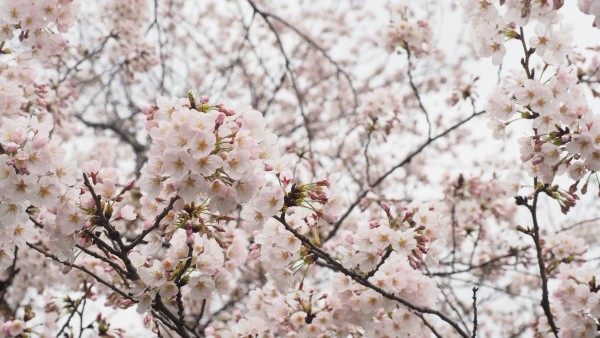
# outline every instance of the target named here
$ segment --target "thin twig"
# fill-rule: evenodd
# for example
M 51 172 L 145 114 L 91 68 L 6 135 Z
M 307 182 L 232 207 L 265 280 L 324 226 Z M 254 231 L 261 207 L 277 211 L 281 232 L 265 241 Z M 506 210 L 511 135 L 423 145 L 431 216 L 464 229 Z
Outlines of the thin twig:
M 473 298 L 473 313 L 474 311 L 473 320 L 473 325 L 472 338 L 476 338 L 477 334 L 477 324 L 478 326 L 477 317 L 477 293 L 478 289 L 477 287 L 473 287 L 472 292 L 473 290 L 473 295 L 472 300 Z
M 445 136 L 474 118 L 485 113 L 485 111 L 479 111 L 460 121 L 436 136 L 429 139 L 406 157 L 400 162 L 391 168 L 381 176 L 367 189 L 363 190 L 342 216 L 340 218 L 333 226 L 333 228 L 325 238 L 322 243 L 324 243 L 333 238 L 345 220 L 372 188 L 381 184 L 384 180 L 398 169 L 413 161 L 411 160 L 418 155 L 433 142 Z
M 412 68 L 411 52 L 408 43 L 405 42 L 406 47 L 404 48 L 407 52 L 407 60 L 408 62 L 407 73 L 409 80 L 410 85 L 415 96 L 418 102 L 419 106 L 425 117 L 428 127 L 428 140 L 432 139 L 431 138 L 432 132 L 432 127 L 428 111 L 423 105 L 419 91 L 414 82 L 411 70 Z
M 133 298 L 124 292 L 118 289 L 113 285 L 89 270 L 85 267 L 66 261 L 62 261 L 57 257 L 39 248 L 31 243 L 27 242 L 27 245 L 31 248 L 49 258 L 59 263 L 79 270 L 87 274 L 93 278 L 97 281 L 106 286 L 124 298 L 136 302 Z

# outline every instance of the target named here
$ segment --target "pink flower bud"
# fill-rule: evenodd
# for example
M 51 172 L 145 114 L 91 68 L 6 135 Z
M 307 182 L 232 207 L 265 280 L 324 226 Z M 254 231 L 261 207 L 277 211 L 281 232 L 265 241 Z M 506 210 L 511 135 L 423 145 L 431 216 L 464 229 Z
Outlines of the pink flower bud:
M 560 9 L 564 4 L 564 0 L 553 0 L 553 9 L 556 10 Z
M 91 194 L 82 194 L 84 195 L 80 195 L 80 202 L 81 206 L 87 209 L 91 209 L 95 208 L 95 202 Z
M 124 189 L 125 190 L 132 190 L 136 183 L 136 179 L 132 179 L 127 185 Z
M 417 262 L 412 259 L 413 258 L 409 256 L 409 264 L 413 269 L 417 269 L 418 267 Z
M 13 142 L 11 142 L 4 146 L 5 151 L 9 153 L 13 153 L 17 151 L 19 149 L 19 145 Z
M 537 155 L 533 157 L 532 161 L 532 165 L 537 165 L 543 163 L 544 159 L 541 155 Z
M 376 222 L 370 222 L 369 224 L 369 228 L 372 229 L 374 229 L 380 227 L 380 224 Z
M 249 253 L 249 257 L 256 260 L 256 259 L 260 258 L 260 250 L 258 249 L 251 249 Z
M 224 123 L 226 116 L 225 114 L 221 112 L 221 113 L 218 114 L 216 119 L 215 120 L 215 121 L 218 127 Z
M 330 223 L 334 223 L 337 219 L 338 217 L 335 215 L 328 214 L 322 213 L 319 215 L 326 221 Z
M 388 203 L 384 202 L 383 201 L 381 205 L 382 207 L 386 213 L 386 214 L 390 214 L 390 207 Z
M 153 106 L 144 106 L 140 108 L 143 114 L 148 116 L 148 115 L 152 114 L 155 110 L 156 107 L 156 109 L 159 107 Z
M 47 135 L 45 134 L 37 133 L 33 138 L 33 143 L 34 148 L 39 149 L 40 149 L 45 146 L 48 142 L 49 140 Z

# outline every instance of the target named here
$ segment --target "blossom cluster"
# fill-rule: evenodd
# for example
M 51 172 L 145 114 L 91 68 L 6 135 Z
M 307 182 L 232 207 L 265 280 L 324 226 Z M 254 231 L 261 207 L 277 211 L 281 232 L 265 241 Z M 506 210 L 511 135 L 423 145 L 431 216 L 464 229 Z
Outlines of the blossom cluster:
M 240 318 L 233 319 L 226 325 L 214 325 L 206 330 L 209 335 L 225 337 L 236 337 L 252 335 L 278 336 L 282 335 L 299 336 L 319 336 L 325 334 L 337 334 L 346 330 L 345 325 L 340 327 L 336 326 L 335 314 L 328 294 L 318 295 L 314 290 L 302 291 L 280 292 L 271 281 L 262 287 L 250 291 L 244 312 L 240 314 Z
M 480 57 L 492 57 L 493 64 L 500 64 L 506 52 L 505 42 L 513 38 L 519 38 L 522 31 L 515 31 L 514 25 L 525 26 L 533 20 L 537 21 L 534 34 L 529 41 L 535 53 L 541 57 L 545 63 L 554 65 L 561 63 L 564 58 L 572 49 L 572 27 L 561 23 L 559 14 L 556 10 L 562 6 L 555 1 L 554 4 L 548 1 L 522 1 L 516 0 L 500 1 L 505 8 L 504 14 L 496 0 L 463 0 L 461 3 L 470 22 L 477 41 L 475 48 Z
M 400 215 L 394 215 L 388 204 L 383 205 L 388 219 L 380 220 L 373 220 L 367 223 L 358 223 L 356 231 L 344 230 L 341 236 L 343 239 L 341 245 L 336 248 L 337 256 L 346 267 L 367 273 L 375 269 L 383 256 L 389 255 L 389 251 L 394 252 L 405 258 L 407 263 L 414 269 L 420 269 L 423 261 L 437 263 L 437 258 L 445 244 L 444 240 L 439 237 L 441 233 L 438 228 L 444 221 L 443 217 L 436 213 L 432 207 L 425 205 L 408 207 Z
M 146 247 L 142 252 L 132 252 L 132 259 L 140 269 L 140 275 L 143 283 L 136 296 L 143 301 L 139 311 L 147 309 L 157 292 L 164 298 L 172 297 L 184 285 L 190 285 L 192 297 L 207 299 L 215 289 L 223 293 L 229 284 L 230 274 L 225 267 L 224 251 L 228 245 L 222 238 L 226 230 L 225 223 L 233 218 L 229 214 L 240 205 L 247 205 L 244 215 L 248 215 L 254 227 L 259 227 L 267 219 L 279 213 L 284 205 L 284 191 L 276 179 L 286 180 L 285 167 L 280 161 L 275 143 L 276 137 L 265 130 L 266 122 L 260 113 L 251 109 L 231 110 L 220 104 L 210 106 L 209 99 L 204 97 L 197 103 L 191 94 L 188 99 L 160 98 L 155 106 L 146 110 L 147 118 L 146 128 L 152 139 L 149 160 L 142 170 L 140 181 L 142 211 L 144 215 L 155 215 L 165 208 L 168 200 L 176 201 L 172 210 L 162 223 L 153 225 L 155 218 L 146 216 L 145 227 L 151 231 L 148 235 L 152 242 L 159 244 Z M 171 248 L 164 259 L 145 261 L 155 254 L 163 240 L 170 242 Z
M 374 291 L 356 283 L 349 277 L 336 273 L 331 276 L 332 284 L 332 292 L 318 294 L 316 286 L 306 285 L 300 290 L 281 291 L 271 281 L 261 288 L 251 291 L 246 306 L 238 316 L 223 324 L 212 325 L 206 332 L 214 336 L 235 337 L 255 334 L 280 336 L 285 335 L 300 337 L 333 335 L 338 336 L 352 335 L 375 336 L 411 336 L 419 334 L 424 329 L 422 321 L 415 315 Z M 370 280 L 378 286 L 400 295 L 404 298 L 421 306 L 430 306 L 435 304 L 439 292 L 431 279 L 427 278 L 411 268 L 401 256 L 393 253 L 382 267 L 380 272 Z
M 554 305 L 554 310 L 557 315 L 557 324 L 561 327 L 560 338 L 575 337 L 595 337 L 597 332 L 598 318 L 600 318 L 600 297 L 598 294 L 599 287 L 598 282 L 598 276 L 591 271 L 580 267 L 576 267 L 568 264 L 561 264 L 559 267 L 559 276 L 560 284 L 557 289 L 553 292 Z M 544 330 L 543 325 L 539 330 Z
M 127 43 L 133 43 L 137 42 L 147 29 L 149 24 L 150 14 L 150 9 L 151 3 L 147 0 L 136 0 L 134 1 L 109 1 L 104 4 L 104 10 L 103 12 L 107 21 L 110 21 L 110 26 L 113 27 L 114 32 L 119 35 L 119 39 Z
M 46 0 L 42 1 L 22 0 L 9 0 L 3 2 L 0 8 L 0 41 L 8 41 L 12 40 L 14 36 L 18 36 L 23 45 L 30 48 L 31 55 L 42 58 L 60 53 L 67 45 L 66 38 L 59 33 L 66 33 L 70 27 L 74 25 L 77 17 L 79 3 L 73 0 Z
M 493 224 L 501 224 L 512 225 L 515 219 L 516 206 L 512 197 L 516 194 L 514 184 L 498 178 L 485 179 L 481 177 L 465 175 L 460 174 L 456 179 L 449 180 L 445 190 L 444 200 L 446 205 L 445 210 L 441 211 L 448 216 L 450 225 L 442 229 L 446 234 L 446 242 L 453 244 L 453 250 L 469 252 L 473 248 L 470 240 L 484 239 L 491 242 L 502 239 L 507 234 L 496 234 L 497 229 Z M 484 257 L 493 251 L 482 248 L 477 252 Z
M 212 209 L 226 215 L 235 209 L 236 205 L 250 201 L 263 185 L 267 184 L 264 172 L 282 170 L 276 159 L 278 151 L 275 145 L 275 136 L 265 131 L 266 122 L 259 112 L 249 109 L 235 112 L 220 105 L 212 106 L 208 104 L 208 98 L 204 98 L 197 108 L 193 100 L 175 98 L 171 99 L 161 98 L 156 106 L 147 112 L 148 116 L 146 127 L 152 139 L 152 145 L 148 162 L 143 169 L 140 186 L 147 201 L 160 197 L 165 198 L 175 193 L 182 198 L 184 203 L 196 203 L 200 205 L 207 201 Z M 264 207 L 268 218 L 273 215 L 283 206 L 283 195 L 266 187 L 260 194 L 268 202 Z
M 404 4 L 399 4 L 391 9 L 392 16 L 384 34 L 384 44 L 390 51 L 395 51 L 399 48 L 409 50 L 417 56 L 421 56 L 430 52 L 431 46 L 431 40 L 433 35 L 430 26 L 426 20 L 420 20 L 414 21 L 411 15 L 408 15 L 409 8 Z
M 395 131 L 397 127 L 405 127 L 410 126 L 415 123 L 410 120 L 411 114 L 402 114 L 402 103 L 400 99 L 392 90 L 386 89 L 380 89 L 362 96 L 360 105 L 357 109 L 364 121 L 361 120 L 360 123 L 364 124 L 368 133 L 377 132 L 381 132 L 386 136 Z M 402 124 L 400 122 L 402 116 Z
M 600 169 L 600 148 L 597 143 L 598 125 L 597 118 L 589 108 L 584 94 L 577 82 L 576 72 L 569 68 L 561 68 L 547 81 L 542 82 L 532 79 L 515 78 L 513 83 L 506 85 L 491 95 L 487 105 L 492 120 L 487 124 L 493 128 L 495 137 L 501 138 L 507 125 L 521 119 L 530 120 L 535 135 L 519 138 L 521 160 L 528 165 L 528 171 L 531 177 L 539 177 L 544 184 L 551 184 L 556 176 L 566 173 L 575 183 L 584 180 L 581 190 L 585 193 L 589 176 Z M 577 197 L 572 192 L 555 188 L 548 192 L 563 205 L 563 212 L 575 203 Z M 570 190 L 577 190 L 577 184 Z
M 283 180 L 284 208 L 285 224 L 317 245 L 321 244 L 322 238 L 330 230 L 329 223 L 337 220 L 342 206 L 342 197 L 334 184 L 337 174 L 329 179 L 325 179 L 314 183 L 289 185 Z M 315 259 L 305 248 L 295 234 L 284 227 L 282 220 L 268 219 L 259 230 L 254 232 L 254 242 L 250 247 L 252 257 L 259 257 L 269 275 L 269 279 L 273 281 L 278 289 L 284 290 L 295 285 L 301 275 L 299 271 L 313 264 Z M 242 217 L 251 223 L 264 220 L 264 216 L 257 209 L 256 204 L 252 202 L 251 206 L 242 212 Z M 258 205 L 265 202 L 258 201 Z
M 49 125 L 56 124 L 69 127 L 67 103 L 72 92 L 63 86 L 58 86 L 53 91 L 48 84 L 42 84 L 36 81 L 37 72 L 35 71 L 32 63 L 26 56 L 21 55 L 4 62 L 0 62 L 0 107 L 2 110 L 2 117 L 7 118 L 12 118 L 32 116 L 36 116 L 39 121 L 43 121 Z M 69 135 L 61 130 L 55 130 L 61 135 Z
M 556 266 L 561 262 L 572 262 L 577 258 L 582 256 L 587 250 L 583 239 L 566 233 L 560 233 L 556 234 L 550 234 L 545 237 L 545 245 L 547 253 L 549 257 L 547 261 L 550 267 Z
M 27 209 L 34 206 L 43 210 L 64 211 L 63 216 L 64 224 L 56 224 L 56 230 L 64 235 L 70 235 L 83 224 L 75 224 L 69 221 L 70 213 L 64 209 L 60 209 L 63 205 L 60 196 L 71 196 L 76 192 L 70 188 L 75 182 L 75 167 L 73 162 L 63 161 L 64 151 L 59 145 L 57 138 L 50 138 L 50 132 L 52 128 L 51 120 L 41 121 L 35 116 L 11 119 L 3 118 L 2 125 L 0 129 L 0 144 L 3 152 L 0 156 L 0 166 L 2 174 L 0 181 L 0 187 L 5 193 L 0 201 L 0 208 L 2 215 L 3 232 L 0 259 L 0 266 L 7 268 L 11 262 L 14 245 L 21 247 L 35 234 L 35 229 Z
M 151 28 L 161 29 L 157 22 L 151 23 L 150 16 L 150 9 L 152 5 L 148 0 L 137 0 L 135 1 L 109 1 L 104 4 L 104 11 L 105 19 L 110 30 L 110 34 L 108 38 L 113 37 L 116 39 L 109 46 L 111 62 L 115 64 L 120 64 L 125 66 L 126 73 L 129 77 L 133 77 L 138 73 L 149 72 L 159 61 L 158 52 L 155 47 L 146 41 L 146 36 Z

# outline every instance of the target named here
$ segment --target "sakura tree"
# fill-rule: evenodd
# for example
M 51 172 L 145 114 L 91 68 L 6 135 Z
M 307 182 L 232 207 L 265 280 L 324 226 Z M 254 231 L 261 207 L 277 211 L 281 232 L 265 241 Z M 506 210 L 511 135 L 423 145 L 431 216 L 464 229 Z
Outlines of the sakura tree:
M 140 0 L 88 2 L 75 0 L 3 0 L 0 11 L 0 337 L 596 337 L 600 335 L 599 213 L 600 119 L 595 113 L 600 89 L 600 1 L 496 0 L 353 2 L 313 2 Z

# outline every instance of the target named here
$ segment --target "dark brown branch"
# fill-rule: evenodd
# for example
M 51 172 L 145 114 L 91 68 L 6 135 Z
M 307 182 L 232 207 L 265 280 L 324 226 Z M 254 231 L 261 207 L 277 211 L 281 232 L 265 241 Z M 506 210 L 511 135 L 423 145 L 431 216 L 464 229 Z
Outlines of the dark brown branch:
M 529 64 L 530 56 L 534 54 L 534 49 L 528 49 L 526 45 L 524 33 L 524 31 L 522 27 L 520 27 L 520 33 L 517 38 L 521 41 L 522 47 L 524 51 L 525 57 L 521 59 L 521 63 L 525 71 L 528 78 L 529 79 L 533 79 L 535 74 L 533 70 L 530 70 Z
M 432 333 L 436 338 L 442 338 L 441 334 L 438 332 L 437 331 L 433 325 L 431 324 L 425 319 L 423 314 L 418 313 L 414 314 L 421 319 L 423 323 Z
M 122 240 L 122 236 L 110 223 L 110 222 L 105 215 L 101 203 L 101 197 L 96 194 L 85 172 L 83 175 L 84 184 L 88 189 L 95 203 L 96 210 L 95 211 L 96 216 L 99 218 L 101 226 L 107 231 L 110 239 L 116 242 L 119 248 L 119 252 L 117 255 L 123 262 L 126 268 L 128 277 L 132 280 L 135 281 L 140 279 L 139 275 L 128 256 L 128 251 Z
M 87 274 L 93 278 L 97 281 L 106 286 L 124 298 L 136 302 L 133 298 L 124 292 L 118 289 L 113 285 L 89 270 L 85 267 L 66 261 L 62 261 L 55 256 L 39 248 L 33 244 L 27 242 L 27 245 L 31 248 L 49 258 L 59 263 L 79 270 Z
M 129 244 L 125 247 L 127 251 L 131 250 L 141 242 L 143 241 L 148 234 L 156 229 L 160 226 L 160 222 L 164 219 L 173 208 L 174 203 L 179 199 L 179 196 L 175 196 L 170 199 L 169 203 L 161 213 L 156 217 L 154 222 L 152 226 L 146 229 L 137 237 Z
M 121 277 L 123 281 L 126 285 L 128 284 L 126 278 L 127 272 L 120 266 L 115 262 L 109 258 L 102 256 L 99 254 L 79 245 L 76 245 L 77 248 L 89 255 L 106 263 L 112 267 L 114 271 L 118 273 Z
M 476 338 L 477 334 L 477 324 L 478 326 L 477 317 L 477 293 L 478 289 L 477 287 L 473 287 L 472 292 L 473 290 L 473 298 L 472 296 L 473 302 L 473 313 L 474 311 L 473 318 L 473 325 L 472 338 Z
M 15 246 L 14 251 L 14 255 L 13 260 L 9 268 L 9 275 L 7 279 L 3 281 L 0 281 L 0 304 L 4 304 L 4 298 L 8 289 L 11 286 L 15 276 L 19 271 L 16 267 L 18 259 L 18 248 L 19 247 Z
M 375 268 L 366 275 L 367 278 L 369 278 L 375 275 L 375 274 L 379 269 L 385 262 L 390 255 L 393 250 L 389 249 L 388 249 L 384 255 L 382 257 L 380 261 Z
M 540 304 L 544 312 L 550 327 L 554 335 L 558 338 L 558 329 L 554 321 L 554 318 L 550 307 L 548 285 L 548 279 L 544 257 L 543 252 L 543 246 L 541 241 L 540 230 L 537 215 L 537 205 L 539 197 L 539 192 L 544 191 L 537 188 L 538 183 L 536 178 L 534 178 L 534 186 L 536 190 L 534 194 L 533 201 L 531 205 L 526 204 L 525 206 L 529 209 L 532 217 L 533 227 L 533 232 L 530 234 L 534 240 L 542 285 L 542 299 Z
M 600 220 L 600 217 L 595 217 L 597 218 L 594 218 L 577 222 L 569 226 L 567 226 L 556 231 L 556 233 L 559 233 L 571 230 L 575 228 L 588 223 L 592 223 Z

